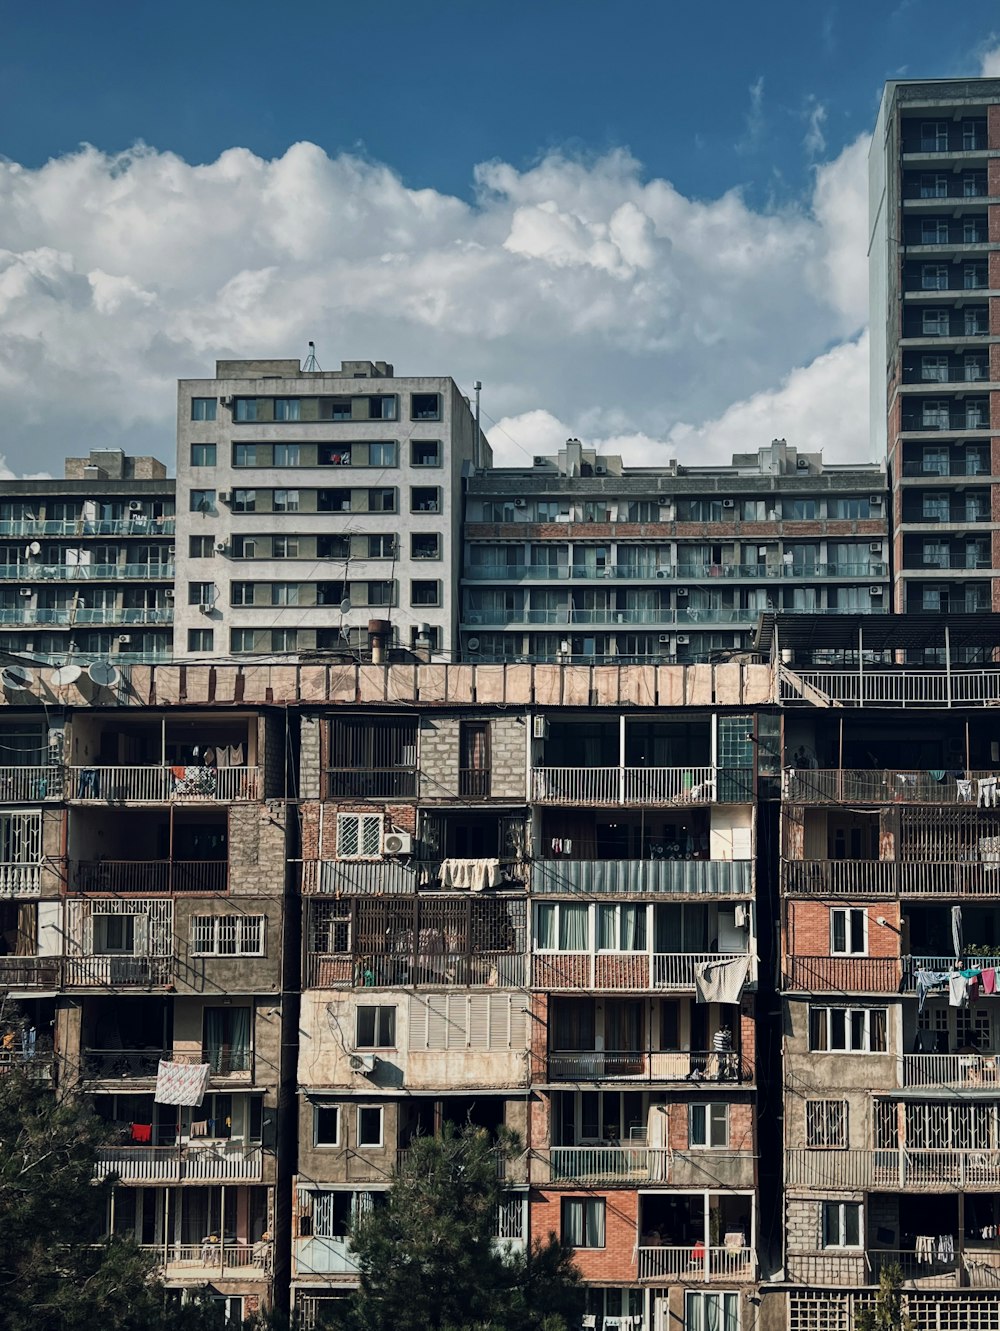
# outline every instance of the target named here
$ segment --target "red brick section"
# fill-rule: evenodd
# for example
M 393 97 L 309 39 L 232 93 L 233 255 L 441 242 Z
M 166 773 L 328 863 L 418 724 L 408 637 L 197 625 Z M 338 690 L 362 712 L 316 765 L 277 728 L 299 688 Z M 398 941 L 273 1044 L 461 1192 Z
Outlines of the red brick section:
M 543 993 L 534 993 L 530 995 L 529 1025 L 530 1079 L 533 1084 L 547 1081 L 547 1062 L 549 1007 L 549 996 Z M 549 1137 L 539 1138 L 532 1136 L 532 1144 L 547 1143 Z
M 605 1247 L 601 1249 L 574 1249 L 574 1259 L 585 1281 L 602 1284 L 616 1284 L 637 1281 L 636 1249 L 638 1232 L 638 1195 L 636 1191 L 625 1190 L 602 1193 L 595 1190 L 573 1191 L 532 1190 L 529 1196 L 531 1236 L 545 1242 L 550 1231 L 561 1237 L 561 1205 L 563 1198 L 575 1196 L 591 1198 L 602 1196 L 606 1199 Z
M 988 284 L 991 289 L 996 289 L 1000 284 L 1000 252 L 995 251 L 991 251 L 988 256 Z
M 681 1100 L 669 1102 L 667 1110 L 668 1124 L 668 1145 L 671 1150 L 686 1151 L 693 1149 L 689 1142 L 690 1103 L 705 1103 L 721 1099 L 730 1099 L 729 1110 L 729 1151 L 753 1151 L 753 1105 L 749 1102 L 733 1102 L 724 1090 L 716 1094 L 692 1096 L 690 1100 Z M 707 1166 L 711 1163 L 712 1150 L 705 1150 L 704 1154 Z
M 987 109 L 987 147 L 991 149 L 1000 148 L 1000 105 L 992 104 Z M 996 165 L 996 159 L 990 159 L 989 165 L 991 169 Z M 990 193 L 995 192 L 991 187 Z
M 1000 344 L 994 343 L 989 346 L 989 368 L 990 379 L 994 381 L 1000 380 Z M 995 255 L 991 253 L 991 261 L 995 256 L 1000 261 L 1000 250 Z M 997 456 L 994 450 L 994 466 L 995 467 Z M 995 451 L 997 446 L 996 441 L 992 441 Z
M 756 1024 L 753 1009 L 753 1000 L 752 995 L 744 998 L 740 1016 L 740 1042 L 741 1056 L 745 1065 L 753 1071 L 756 1080 Z
M 1000 207 L 991 204 L 988 208 L 988 241 L 993 242 L 1000 240 Z
M 830 956 L 830 906 L 825 903 L 801 900 L 788 900 L 786 904 L 786 956 L 819 957 Z M 900 907 L 898 902 L 882 901 L 874 905 L 844 900 L 836 902 L 838 907 L 858 906 L 866 910 L 868 917 L 868 957 L 895 958 L 899 956 Z M 877 916 L 886 919 L 890 928 L 876 924 Z
M 322 815 L 323 825 L 323 856 L 327 859 L 335 858 L 336 851 L 336 818 L 338 813 L 373 813 L 382 814 L 389 825 L 398 830 L 416 834 L 416 804 L 393 804 L 343 800 L 325 802 Z M 320 848 L 319 843 L 321 814 L 319 801 L 308 801 L 301 806 L 302 857 L 305 861 L 317 858 Z

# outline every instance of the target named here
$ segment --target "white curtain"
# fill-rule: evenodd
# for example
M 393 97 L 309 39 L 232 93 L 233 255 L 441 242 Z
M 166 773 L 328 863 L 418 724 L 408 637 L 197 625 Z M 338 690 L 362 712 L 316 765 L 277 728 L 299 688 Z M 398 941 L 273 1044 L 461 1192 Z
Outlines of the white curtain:
M 560 929 L 559 948 L 563 951 L 587 952 L 589 931 L 588 926 L 588 906 L 581 904 L 560 904 Z

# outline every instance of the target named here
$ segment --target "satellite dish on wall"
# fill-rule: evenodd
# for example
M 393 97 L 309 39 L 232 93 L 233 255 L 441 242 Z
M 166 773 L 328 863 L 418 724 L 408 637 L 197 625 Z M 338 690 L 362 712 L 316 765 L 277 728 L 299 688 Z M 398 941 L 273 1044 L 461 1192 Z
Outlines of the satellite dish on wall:
M 27 546 L 27 553 L 31 556 L 38 556 L 41 552 L 42 548 L 40 542 L 34 541 Z
M 55 686 L 66 686 L 76 681 L 82 673 L 81 667 L 74 664 L 66 664 L 50 671 L 49 682 Z
M 14 665 L 9 665 L 0 670 L 0 683 L 6 689 L 18 691 L 29 689 L 35 682 L 34 674 L 28 669 Z
M 340 611 L 342 615 L 349 613 L 351 607 L 351 603 L 349 599 L 345 598 L 340 602 Z
M 103 662 L 95 662 L 88 667 L 87 674 L 91 681 L 100 687 L 111 688 L 118 682 L 120 676 L 117 668 L 109 663 Z

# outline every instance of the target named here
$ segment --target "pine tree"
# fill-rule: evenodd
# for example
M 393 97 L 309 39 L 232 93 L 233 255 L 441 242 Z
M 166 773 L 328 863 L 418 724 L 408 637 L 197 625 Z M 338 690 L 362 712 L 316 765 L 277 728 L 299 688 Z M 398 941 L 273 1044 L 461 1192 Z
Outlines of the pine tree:
M 898 1264 L 887 1264 L 881 1268 L 879 1275 L 879 1288 L 873 1307 L 857 1310 L 855 1317 L 855 1331 L 916 1331 L 908 1313 L 903 1311 L 901 1294 L 902 1272 Z
M 441 1136 L 418 1138 L 388 1192 L 385 1204 L 361 1217 L 350 1238 L 360 1271 L 360 1289 L 335 1313 L 338 1325 L 358 1331 L 560 1331 L 580 1321 L 585 1297 L 569 1253 L 551 1235 L 546 1245 L 536 1244 L 529 1253 L 503 1253 L 494 1238 L 502 1188 L 497 1171 L 497 1152 L 513 1158 L 520 1146 L 512 1136 L 496 1147 L 485 1131 L 471 1126 L 460 1133 L 447 1124 Z

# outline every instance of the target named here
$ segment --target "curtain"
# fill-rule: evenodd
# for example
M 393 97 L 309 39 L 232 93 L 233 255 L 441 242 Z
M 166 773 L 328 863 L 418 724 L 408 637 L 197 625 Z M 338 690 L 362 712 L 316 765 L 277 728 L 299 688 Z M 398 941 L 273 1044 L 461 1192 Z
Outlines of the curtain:
M 621 951 L 646 951 L 646 928 L 647 910 L 645 905 L 621 905 Z
M 206 1008 L 205 1013 L 205 1055 L 214 1072 L 221 1071 L 223 1048 L 225 1041 L 225 1022 L 226 1012 L 219 1008 Z
M 570 1199 L 564 1202 L 563 1227 L 562 1241 L 570 1247 L 582 1247 L 584 1240 L 584 1200 Z
M 597 950 L 617 950 L 616 906 L 607 904 L 599 904 L 597 908 Z
M 595 1010 L 594 1001 L 564 1000 L 557 1003 L 554 1014 L 554 1038 L 551 1048 L 564 1051 L 578 1050 L 582 1051 L 593 1050 L 595 1046 Z
M 250 1066 L 249 1054 L 250 1048 L 250 1008 L 234 1008 L 232 1012 L 232 1067 L 234 1071 L 248 1071 Z
M 554 950 L 556 946 L 556 913 L 557 907 L 553 904 L 538 904 L 536 908 L 536 948 L 544 950 Z
M 581 952 L 588 950 L 588 917 L 589 907 L 581 904 L 560 904 L 560 927 L 559 950 Z
M 15 955 L 20 956 L 34 956 L 37 951 L 37 905 L 33 902 L 18 903 L 17 912 Z
M 588 1246 L 603 1248 L 605 1244 L 605 1204 L 603 1199 L 589 1199 L 583 1204 L 586 1209 L 586 1234 Z

